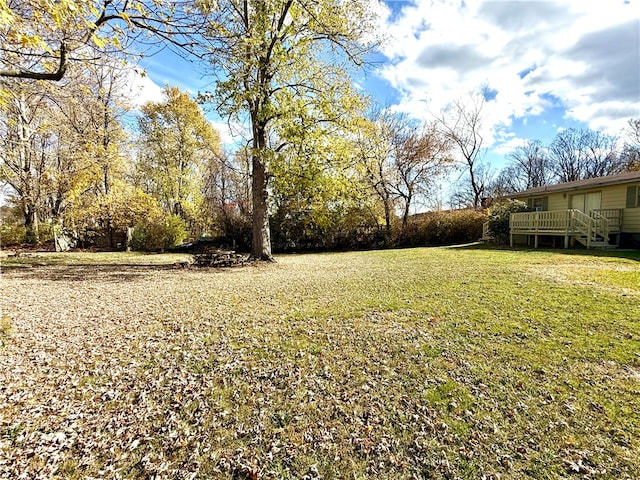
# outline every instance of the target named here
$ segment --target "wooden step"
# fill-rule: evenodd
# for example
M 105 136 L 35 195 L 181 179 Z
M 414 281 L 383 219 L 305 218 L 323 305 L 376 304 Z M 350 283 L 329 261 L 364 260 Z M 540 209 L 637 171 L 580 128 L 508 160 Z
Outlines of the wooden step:
M 593 248 L 605 248 L 610 247 L 615 248 L 615 246 L 609 244 L 607 241 L 603 240 L 591 240 L 589 246 Z M 575 239 L 583 245 L 587 247 L 588 241 L 587 237 L 583 236 L 576 236 Z

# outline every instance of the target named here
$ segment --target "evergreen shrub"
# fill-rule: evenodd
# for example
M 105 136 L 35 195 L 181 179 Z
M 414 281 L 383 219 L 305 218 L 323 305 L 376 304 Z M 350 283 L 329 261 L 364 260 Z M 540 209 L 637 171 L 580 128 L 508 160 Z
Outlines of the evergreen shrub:
M 489 233 L 497 243 L 507 243 L 509 239 L 509 219 L 511 213 L 515 213 L 524 212 L 528 210 L 527 204 L 518 200 L 505 199 L 494 203 L 489 209 L 488 213 Z

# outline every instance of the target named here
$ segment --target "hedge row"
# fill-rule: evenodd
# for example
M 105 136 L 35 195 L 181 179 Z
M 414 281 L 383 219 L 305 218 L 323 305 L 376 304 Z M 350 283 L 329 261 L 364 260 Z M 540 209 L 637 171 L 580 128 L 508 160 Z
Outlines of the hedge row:
M 404 229 L 399 221 L 393 224 L 390 235 L 383 226 L 375 223 L 354 225 L 342 224 L 321 229 L 300 228 L 292 229 L 290 224 L 284 230 L 275 218 L 272 224 L 272 234 L 273 248 L 274 252 L 291 252 L 372 249 L 381 248 L 448 245 L 472 242 L 478 240 L 482 234 L 482 224 L 488 219 L 485 211 L 466 209 L 462 210 L 422 213 L 413 217 Z M 187 237 L 186 226 L 179 217 L 172 215 L 157 221 L 150 221 L 135 228 L 131 244 L 134 250 L 143 250 L 152 251 L 170 248 Z M 225 235 L 219 237 L 226 245 L 231 245 L 238 251 L 244 251 L 250 248 L 251 231 L 249 222 L 243 222 Z M 15 245 L 25 242 L 25 228 L 20 226 L 2 225 L 1 240 L 3 246 Z M 49 225 L 45 227 L 41 226 L 41 242 L 51 241 L 53 236 Z M 91 246 L 91 236 L 84 235 L 83 246 Z M 94 236 L 100 232 L 91 232 Z

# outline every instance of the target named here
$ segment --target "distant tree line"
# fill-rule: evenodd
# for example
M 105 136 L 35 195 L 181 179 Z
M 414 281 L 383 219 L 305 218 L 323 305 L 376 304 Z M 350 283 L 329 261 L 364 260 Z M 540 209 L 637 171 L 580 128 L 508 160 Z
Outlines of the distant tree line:
M 122 231 L 134 226 L 133 246 L 143 249 L 166 249 L 180 241 L 208 235 L 233 248 L 251 250 L 253 197 L 251 145 L 241 146 L 227 152 L 196 99 L 174 87 L 165 87 L 163 98 L 132 112 L 122 80 L 126 73 L 121 63 L 108 57 L 91 65 L 74 64 L 73 74 L 57 83 L 35 80 L 3 79 L 6 98 L 0 113 L 0 179 L 7 185 L 15 229 L 4 219 L 3 241 L 38 242 L 50 238 L 53 226 L 74 232 L 85 246 L 100 238 L 102 246 L 116 248 L 122 241 Z M 493 181 L 485 174 L 488 168 L 479 162 L 481 139 L 459 124 L 438 121 L 422 123 L 380 107 L 373 107 L 354 94 L 352 109 L 344 113 L 344 120 L 307 128 L 298 117 L 285 124 L 282 136 L 272 133 L 269 140 L 280 145 L 268 164 L 270 240 L 277 251 L 344 249 L 439 244 L 477 240 L 486 214 L 472 207 L 485 195 L 509 193 L 557 182 L 605 175 L 639 167 L 640 137 L 638 120 L 631 120 L 622 148 L 617 138 L 588 130 L 564 130 L 548 146 L 532 140 L 509 155 L 510 163 Z M 436 204 L 436 184 L 456 169 L 476 178 L 457 194 L 469 209 L 413 215 Z
M 594 130 L 569 128 L 558 133 L 551 143 L 547 145 L 538 140 L 530 140 L 507 156 L 509 163 L 498 175 L 492 185 L 493 195 L 506 194 L 562 182 L 568 182 L 616 174 L 626 171 L 640 170 L 640 119 L 630 119 L 626 133 L 621 131 L 623 140 L 619 137 Z
M 450 204 L 458 208 L 481 208 L 485 199 L 547 185 L 610 175 L 640 169 L 640 119 L 630 119 L 625 129 L 617 136 L 594 130 L 570 128 L 560 131 L 547 146 L 539 140 L 528 140 L 506 156 L 508 164 L 500 171 L 496 173 L 484 158 L 487 150 L 484 144 L 484 114 L 486 85 L 481 87 L 466 97 L 453 101 L 441 113 L 436 122 L 440 131 L 453 145 L 456 159 L 455 168 L 460 173 L 458 181 L 453 186 Z

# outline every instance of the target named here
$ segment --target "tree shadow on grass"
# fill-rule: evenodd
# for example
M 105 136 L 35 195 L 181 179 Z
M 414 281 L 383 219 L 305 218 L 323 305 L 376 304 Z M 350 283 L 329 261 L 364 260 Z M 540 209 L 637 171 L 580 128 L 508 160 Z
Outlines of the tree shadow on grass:
M 179 265 L 168 264 L 152 265 L 130 264 L 101 264 L 79 265 L 47 265 L 35 263 L 31 264 L 13 265 L 2 266 L 2 272 L 13 277 L 22 278 L 32 278 L 50 281 L 68 281 L 87 282 L 98 281 L 102 283 L 113 283 L 132 282 L 148 276 L 153 273 L 163 271 L 178 271 L 184 269 Z
M 565 249 L 540 248 L 536 249 L 529 247 L 511 247 L 507 245 L 483 243 L 477 243 L 450 246 L 445 248 L 452 248 L 466 250 L 472 250 L 498 252 L 520 252 L 529 253 L 540 252 L 551 253 L 574 256 L 588 256 L 602 258 L 622 258 L 640 262 L 640 250 L 626 249 L 604 250 L 590 250 L 577 248 Z

